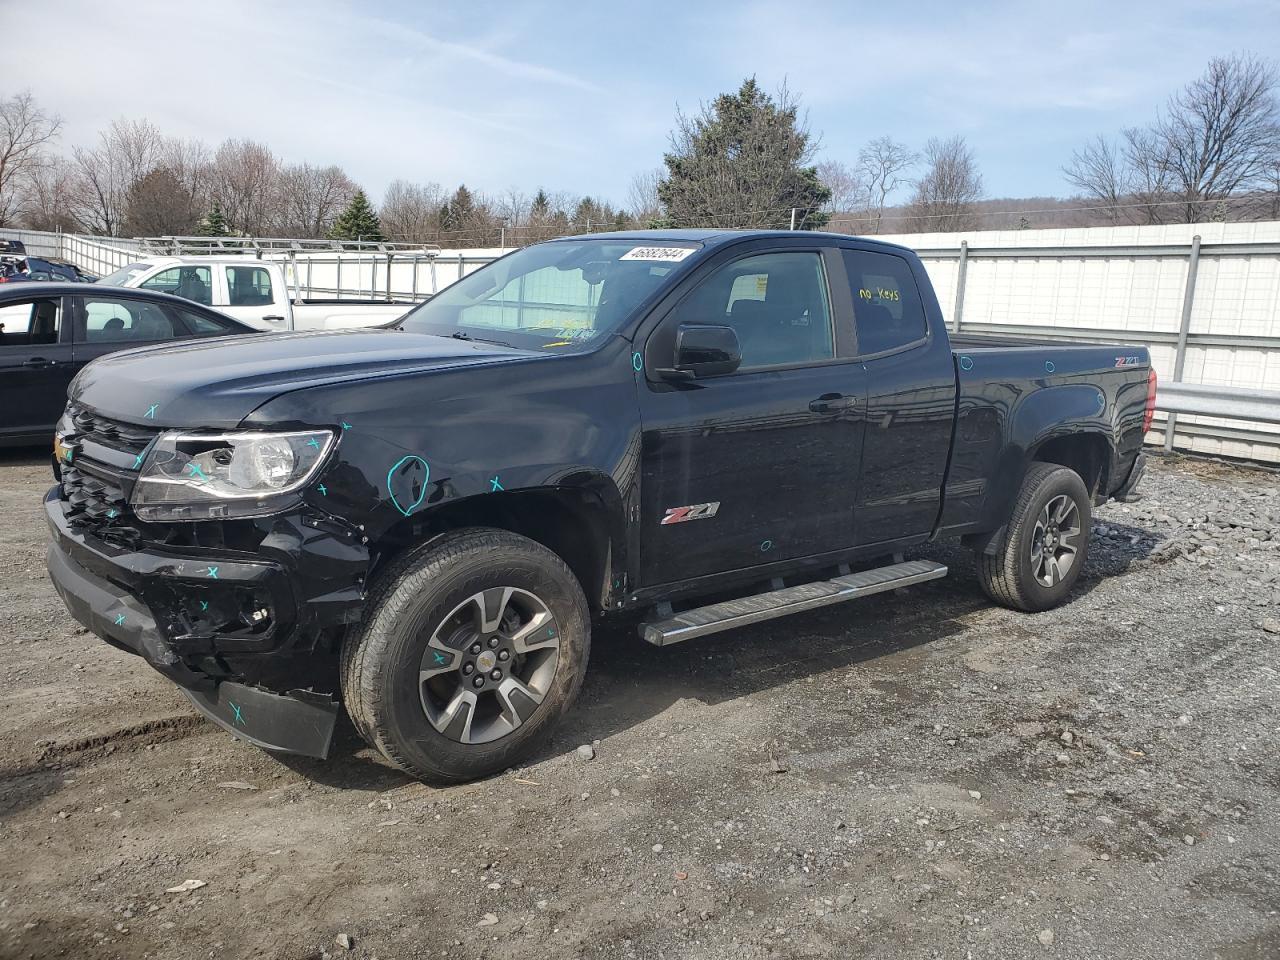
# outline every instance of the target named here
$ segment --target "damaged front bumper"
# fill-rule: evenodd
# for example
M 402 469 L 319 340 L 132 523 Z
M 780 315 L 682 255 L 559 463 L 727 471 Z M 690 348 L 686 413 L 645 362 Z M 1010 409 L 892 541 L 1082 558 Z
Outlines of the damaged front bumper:
M 339 706 L 334 697 L 306 689 L 292 689 L 278 680 L 308 649 L 296 649 L 298 638 L 349 620 L 358 608 L 360 555 L 352 553 L 351 587 L 301 602 L 292 595 L 290 572 L 273 560 L 116 547 L 73 528 L 56 487 L 45 500 L 46 514 L 52 537 L 47 559 L 50 578 L 73 618 L 116 648 L 136 654 L 179 686 L 201 713 L 236 736 L 265 749 L 322 758 L 327 756 Z M 258 634 L 241 631 L 225 638 L 200 629 L 200 617 L 234 604 L 260 606 L 270 627 Z M 255 673 L 277 677 L 272 690 L 256 682 Z

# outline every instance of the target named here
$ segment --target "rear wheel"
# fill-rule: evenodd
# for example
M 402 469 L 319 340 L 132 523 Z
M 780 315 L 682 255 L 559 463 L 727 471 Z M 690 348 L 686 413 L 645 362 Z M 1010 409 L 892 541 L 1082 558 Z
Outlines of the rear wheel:
M 1056 464 L 1036 462 L 1029 468 L 1018 493 L 1004 538 L 993 554 L 981 553 L 977 556 L 980 582 L 987 595 L 1000 604 L 1024 611 L 1046 610 L 1063 602 L 1079 576 L 1086 559 L 1091 525 L 1091 501 L 1083 480 L 1074 470 Z
M 534 541 L 500 530 L 474 529 L 449 534 L 387 569 L 370 595 L 370 617 L 345 640 L 341 688 L 348 712 L 361 735 L 399 767 L 428 782 L 447 783 L 474 779 L 511 766 L 542 743 L 571 704 L 581 684 L 589 652 L 589 618 L 585 599 L 574 575 L 558 556 Z

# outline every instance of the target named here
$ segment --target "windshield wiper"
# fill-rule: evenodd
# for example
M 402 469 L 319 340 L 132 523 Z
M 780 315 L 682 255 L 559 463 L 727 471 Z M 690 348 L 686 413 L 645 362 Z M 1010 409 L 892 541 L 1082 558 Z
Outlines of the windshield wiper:
M 459 330 L 449 335 L 452 338 L 467 341 L 476 341 L 489 343 L 506 347 L 512 347 L 511 343 L 495 339 L 471 336 Z

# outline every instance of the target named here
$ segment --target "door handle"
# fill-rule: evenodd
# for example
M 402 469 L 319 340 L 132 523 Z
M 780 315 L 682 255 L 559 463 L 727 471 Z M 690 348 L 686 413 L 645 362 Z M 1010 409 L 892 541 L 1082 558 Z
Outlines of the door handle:
M 275 315 L 262 316 L 262 320 L 266 322 L 283 322 L 287 319 L 283 316 Z
M 33 368 L 47 368 L 55 365 L 56 361 L 40 357 L 36 357 L 27 360 L 22 363 L 22 367 Z
M 812 401 L 808 405 L 810 411 L 817 413 L 834 413 L 855 408 L 860 404 L 860 397 L 835 394 L 827 394 Z

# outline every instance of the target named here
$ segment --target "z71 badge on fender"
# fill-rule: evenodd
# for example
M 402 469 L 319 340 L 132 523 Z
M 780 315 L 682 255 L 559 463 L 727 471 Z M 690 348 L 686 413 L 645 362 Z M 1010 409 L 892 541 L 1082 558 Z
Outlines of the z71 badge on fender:
M 674 524 L 694 520 L 714 518 L 721 503 L 719 501 L 672 508 L 668 508 L 665 515 L 659 525 Z

